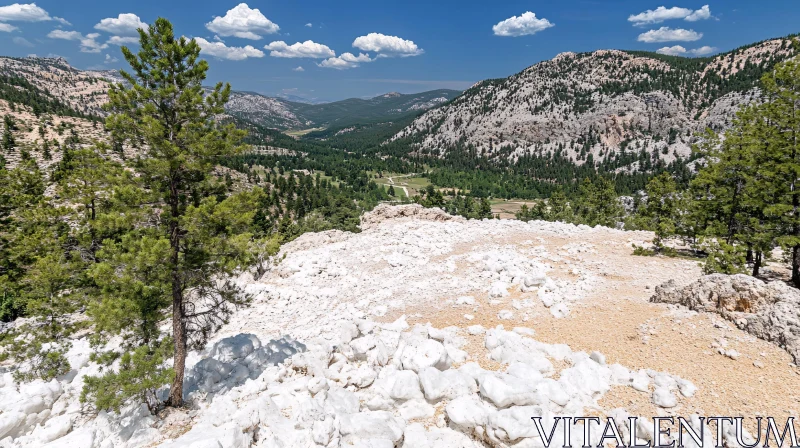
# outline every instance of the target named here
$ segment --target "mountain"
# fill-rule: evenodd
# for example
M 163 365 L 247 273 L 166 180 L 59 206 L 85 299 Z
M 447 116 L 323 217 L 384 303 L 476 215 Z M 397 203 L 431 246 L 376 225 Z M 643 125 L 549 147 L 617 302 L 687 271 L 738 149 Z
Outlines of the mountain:
M 108 73 L 102 72 L 81 71 L 70 66 L 64 58 L 44 58 L 32 57 L 20 58 L 0 57 L 0 74 L 3 78 L 0 88 L 5 92 L 0 98 L 9 99 L 18 103 L 35 102 L 41 106 L 47 102 L 54 104 L 46 112 L 57 112 L 61 115 L 75 115 L 66 111 L 72 109 L 76 114 L 91 115 L 102 115 L 101 105 L 107 102 Z M 14 99 L 11 91 L 4 88 L 12 85 L 17 91 Z
M 312 104 L 289 101 L 281 98 L 273 98 L 251 92 L 236 92 L 226 107 L 229 113 L 265 126 L 283 129 L 291 129 L 317 127 L 342 127 L 359 124 L 365 124 L 392 121 L 400 117 L 430 109 L 445 103 L 460 94 L 460 91 L 441 89 L 414 94 L 389 93 L 369 99 L 359 99 L 355 98 L 320 104 Z
M 393 137 L 395 141 L 408 141 L 414 151 L 444 155 L 451 151 L 465 151 L 513 160 L 523 155 L 544 156 L 560 155 L 580 164 L 644 152 L 667 162 L 690 156 L 695 132 L 710 127 L 718 129 L 727 126 L 739 106 L 759 98 L 758 84 L 761 76 L 778 62 L 794 55 L 789 37 L 760 42 L 709 58 L 684 58 L 645 52 L 602 50 L 589 53 L 563 53 L 550 60 L 536 64 L 510 77 L 479 82 L 451 102 L 428 111 Z M 623 169 L 636 169 L 635 163 Z
M 301 96 L 284 93 L 278 93 L 275 97 L 288 101 L 296 103 L 311 104 L 322 104 L 329 103 L 330 101 L 318 99 L 319 98 L 309 98 Z

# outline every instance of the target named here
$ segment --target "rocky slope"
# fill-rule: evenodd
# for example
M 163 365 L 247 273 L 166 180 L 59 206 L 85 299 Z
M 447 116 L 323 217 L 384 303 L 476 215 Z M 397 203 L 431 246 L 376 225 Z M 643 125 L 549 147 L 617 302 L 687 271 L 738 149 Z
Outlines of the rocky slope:
M 131 404 L 119 412 L 86 412 L 76 400 L 86 375 L 96 375 L 99 367 L 88 360 L 89 343 L 77 338 L 68 356 L 74 371 L 51 382 L 13 383 L 9 369 L 0 378 L 0 446 L 7 447 L 267 447 L 494 448 L 542 446 L 530 417 L 541 415 L 547 428 L 555 415 L 611 415 L 624 425 L 626 416 L 689 415 L 796 415 L 800 377 L 785 351 L 707 316 L 678 307 L 648 303 L 649 290 L 669 279 L 685 286 L 701 276 L 694 261 L 633 257 L 631 248 L 652 234 L 542 222 L 454 219 L 436 211 L 411 206 L 381 207 L 365 217 L 359 235 L 334 231 L 305 235 L 284 247 L 274 268 L 257 281 L 248 273 L 235 280 L 255 296 L 251 307 L 238 312 L 204 350 L 191 353 L 187 363 L 187 408 L 150 416 L 145 407 Z M 736 360 L 708 348 L 722 345 L 737 352 Z M 737 446 L 733 434 L 726 434 L 726 446 Z M 580 426 L 571 434 L 581 437 Z
M 64 58 L 41 58 L 37 57 L 17 58 L 0 57 L 0 75 L 23 78 L 40 91 L 77 111 L 87 115 L 102 115 L 101 106 L 106 103 L 108 99 L 106 93 L 110 82 L 117 82 L 106 72 L 82 71 L 71 67 Z
M 583 54 L 563 53 L 551 60 L 542 62 L 508 78 L 480 82 L 450 103 L 427 112 L 393 138 L 409 138 L 420 150 L 444 152 L 471 147 L 490 155 L 501 151 L 504 157 L 514 157 L 524 153 L 541 154 L 560 152 L 580 164 L 586 161 L 590 153 L 595 162 L 618 154 L 644 151 L 668 162 L 679 156 L 686 158 L 690 153 L 693 133 L 708 127 L 719 129 L 727 126 L 738 106 L 758 99 L 757 81 L 762 73 L 793 54 L 789 39 L 776 39 L 748 46 L 710 58 L 689 59 L 652 53 L 603 50 Z

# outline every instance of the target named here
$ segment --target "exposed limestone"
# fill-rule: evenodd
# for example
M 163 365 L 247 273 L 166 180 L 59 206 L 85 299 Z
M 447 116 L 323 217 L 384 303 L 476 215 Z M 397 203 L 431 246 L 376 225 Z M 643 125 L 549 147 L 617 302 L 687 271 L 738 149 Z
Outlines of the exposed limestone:
M 680 288 L 673 280 L 658 287 L 650 302 L 677 304 L 685 306 L 693 310 L 717 313 L 758 338 L 773 342 L 786 350 L 794 357 L 795 363 L 800 362 L 800 291 L 778 281 L 766 283 L 752 277 L 741 274 L 731 276 L 722 274 L 713 274 L 704 277 L 689 285 Z M 739 357 L 736 352 L 725 351 L 725 355 L 733 359 Z

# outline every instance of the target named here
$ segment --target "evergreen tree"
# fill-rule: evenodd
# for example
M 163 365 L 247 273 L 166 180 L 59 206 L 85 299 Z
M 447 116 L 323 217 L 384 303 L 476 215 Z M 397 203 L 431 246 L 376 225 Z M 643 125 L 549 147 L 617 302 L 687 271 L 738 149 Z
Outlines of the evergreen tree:
M 591 226 L 600 225 L 610 227 L 616 227 L 617 223 L 622 221 L 624 216 L 624 210 L 614 189 L 614 185 L 610 180 L 600 177 L 593 182 L 586 177 L 580 188 L 579 195 L 575 201 L 575 221 Z
M 3 149 L 7 152 L 12 151 L 16 145 L 16 142 L 14 137 L 13 132 L 16 128 L 13 119 L 8 115 L 4 115 L 4 129 L 2 137 L 2 141 L 0 143 Z
M 121 72 L 129 87 L 120 84 L 110 87 L 108 108 L 111 113 L 106 123 L 116 142 L 129 141 L 143 149 L 134 166 L 153 196 L 155 225 L 130 233 L 104 249 L 99 255 L 105 260 L 94 269 L 94 276 L 104 291 L 101 302 L 104 310 L 118 309 L 117 317 L 130 308 L 140 312 L 123 322 L 137 325 L 131 329 L 105 320 L 106 329 L 122 333 L 151 347 L 144 353 L 134 353 L 144 363 L 156 363 L 158 357 L 164 357 L 163 338 L 156 324 L 165 312 L 170 311 L 172 324 L 168 337 L 172 342 L 173 376 L 167 405 L 182 405 L 185 359 L 189 348 L 202 346 L 207 336 L 224 322 L 235 307 L 246 302 L 246 298 L 232 282 L 223 280 L 247 263 L 248 234 L 260 190 L 220 198 L 220 186 L 210 174 L 220 159 L 240 152 L 244 132 L 216 121 L 230 95 L 230 85 L 218 84 L 204 96 L 202 84 L 208 69 L 207 62 L 199 59 L 200 48 L 196 41 L 175 37 L 172 24 L 160 17 L 146 30 L 139 30 L 141 50 L 136 55 L 124 46 L 121 50 L 133 73 Z M 93 397 L 104 397 L 104 391 L 96 390 Z M 114 385 L 114 380 L 96 386 Z
M 652 230 L 655 234 L 654 244 L 659 250 L 663 249 L 663 241 L 676 234 L 678 216 L 681 198 L 674 178 L 668 173 L 664 173 L 650 180 L 646 187 L 647 198 L 646 203 L 639 208 L 635 221 L 641 228 Z

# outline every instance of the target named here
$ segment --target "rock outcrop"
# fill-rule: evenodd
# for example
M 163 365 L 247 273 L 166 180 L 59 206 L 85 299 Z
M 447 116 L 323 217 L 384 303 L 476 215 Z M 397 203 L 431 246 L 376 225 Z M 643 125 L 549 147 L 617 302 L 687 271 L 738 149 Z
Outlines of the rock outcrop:
M 387 204 L 381 204 L 370 212 L 363 215 L 361 219 L 361 228 L 364 230 L 372 228 L 385 221 L 392 219 L 403 219 L 401 218 L 430 221 L 451 221 L 462 222 L 466 220 L 463 217 L 450 215 L 438 208 L 426 208 L 418 204 L 410 204 L 398 206 L 394 206 Z
M 672 280 L 658 287 L 650 302 L 677 304 L 685 306 L 693 310 L 716 313 L 757 337 L 774 343 L 785 349 L 793 356 L 795 363 L 800 363 L 800 291 L 778 281 L 766 283 L 749 276 L 740 274 L 736 275 L 713 274 L 704 277 L 684 287 L 680 287 Z

